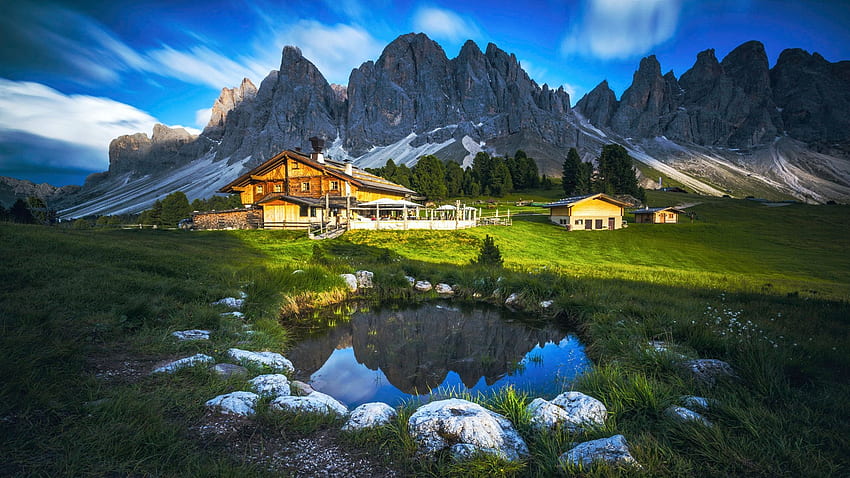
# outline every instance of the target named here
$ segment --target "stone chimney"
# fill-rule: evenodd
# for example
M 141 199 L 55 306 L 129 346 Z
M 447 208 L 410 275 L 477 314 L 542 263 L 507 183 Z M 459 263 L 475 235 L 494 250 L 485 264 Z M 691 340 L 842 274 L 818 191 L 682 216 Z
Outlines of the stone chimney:
M 310 158 L 318 162 L 323 164 L 325 163 L 324 158 L 322 152 L 324 145 L 324 140 L 315 136 L 310 138 L 309 137 L 313 150 L 310 156 Z

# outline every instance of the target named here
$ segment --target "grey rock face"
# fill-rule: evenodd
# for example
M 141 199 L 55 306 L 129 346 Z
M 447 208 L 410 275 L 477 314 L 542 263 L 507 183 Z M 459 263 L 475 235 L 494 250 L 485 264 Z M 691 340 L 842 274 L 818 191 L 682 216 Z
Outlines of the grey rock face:
M 782 52 L 770 74 L 771 85 L 776 105 L 781 111 L 781 116 L 785 129 L 790 136 L 808 142 L 850 142 L 850 61 L 831 63 L 817 53 L 810 54 L 802 49 L 789 49 Z
M 228 114 L 245 101 L 251 102 L 256 96 L 257 92 L 257 88 L 248 78 L 244 78 L 239 87 L 233 88 L 222 88 L 220 95 L 213 105 L 210 119 L 204 130 L 204 135 L 217 140 L 223 132 Z
M 593 124 L 599 127 L 605 127 L 609 126 L 611 119 L 616 111 L 618 104 L 614 91 L 610 89 L 606 79 L 580 99 L 576 105 L 576 110 L 586 118 Z

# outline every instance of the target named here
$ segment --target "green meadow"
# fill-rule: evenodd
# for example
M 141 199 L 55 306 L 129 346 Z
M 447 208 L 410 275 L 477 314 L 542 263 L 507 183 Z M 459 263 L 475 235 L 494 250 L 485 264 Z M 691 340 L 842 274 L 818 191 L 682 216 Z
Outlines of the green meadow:
M 159 362 L 203 352 L 220 360 L 228 347 L 286 352 L 295 328 L 343 315 L 346 301 L 433 300 L 436 295 L 411 292 L 404 275 L 459 285 L 458 300 L 500 303 L 513 292 L 533 319 L 555 322 L 578 332 L 596 366 L 573 387 L 602 400 L 611 414 L 605 428 L 578 433 L 532 431 L 523 407 L 534 398 L 508 390 L 492 396 L 469 397 L 511 418 L 529 443 L 531 458 L 516 465 L 481 457 L 464 463 L 419 461 L 406 431 L 407 408 L 391 426 L 356 436 L 340 435 L 335 421 L 260 414 L 249 436 L 292 441 L 307 436 L 331 434 L 346 451 L 374 456 L 402 476 L 837 476 L 850 474 L 850 424 L 841 408 L 850 398 L 850 251 L 849 206 L 774 205 L 752 201 L 649 192 L 652 206 L 689 202 L 697 220 L 665 225 L 633 224 L 620 231 L 569 232 L 547 221 L 542 208 L 512 208 L 513 224 L 456 231 L 349 232 L 334 240 L 310 241 L 303 233 L 280 231 L 225 231 L 203 232 L 105 229 L 80 230 L 0 223 L 0 476 L 277 476 L 281 474 L 234 452 L 222 440 L 205 441 L 194 430 L 207 420 L 203 403 L 218 394 L 245 388 L 245 382 L 194 369 L 163 377 L 148 374 Z M 571 444 L 619 433 L 625 435 L 641 469 L 563 468 L 557 459 Z M 648 349 L 650 340 L 663 340 L 684 356 L 721 359 L 730 363 L 738 377 L 710 387 L 694 382 L 671 357 Z M 705 415 L 714 427 L 674 423 L 663 412 L 683 395 L 701 395 L 718 401 Z M 505 261 L 503 270 L 470 266 L 486 234 L 494 238 Z M 349 295 L 337 274 L 362 269 L 375 271 L 376 289 Z M 244 321 L 221 316 L 225 309 L 211 303 L 247 291 Z M 194 327 L 215 331 L 209 343 L 177 343 L 169 333 Z M 541 300 L 554 300 L 553 308 L 542 310 Z

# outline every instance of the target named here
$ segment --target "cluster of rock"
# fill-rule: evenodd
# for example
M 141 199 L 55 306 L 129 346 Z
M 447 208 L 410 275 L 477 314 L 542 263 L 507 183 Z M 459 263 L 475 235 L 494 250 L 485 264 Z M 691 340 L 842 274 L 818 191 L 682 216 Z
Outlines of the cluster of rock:
M 369 289 L 374 287 L 373 280 L 374 275 L 372 272 L 364 270 L 360 270 L 352 274 L 348 273 L 340 275 L 350 292 L 355 292 L 359 289 Z
M 576 104 L 576 109 L 598 127 L 609 128 L 624 137 L 649 138 L 664 136 L 672 140 L 708 146 L 747 148 L 767 143 L 784 134 L 803 141 L 848 141 L 850 122 L 850 92 L 846 64 L 830 63 L 817 53 L 811 54 L 799 49 L 784 50 L 771 70 L 763 43 L 751 41 L 738 46 L 720 62 L 711 48 L 698 54 L 695 65 L 677 79 L 672 71 L 662 75 L 660 64 L 654 55 L 642 59 L 631 84 L 618 101 L 605 80 Z

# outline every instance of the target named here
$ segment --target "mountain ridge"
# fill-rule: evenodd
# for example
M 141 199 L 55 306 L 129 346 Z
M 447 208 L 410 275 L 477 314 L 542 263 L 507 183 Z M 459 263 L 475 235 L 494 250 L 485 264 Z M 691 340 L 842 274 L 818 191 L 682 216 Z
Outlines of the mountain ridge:
M 136 134 L 116 138 L 110 148 L 110 170 L 90 177 L 79 192 L 67 196 L 63 216 L 140 211 L 162 195 L 164 183 L 195 197 L 216 192 L 212 187 L 225 177 L 234 177 L 284 149 L 304 148 L 310 136 L 324 137 L 330 146 L 327 153 L 337 159 L 350 159 L 362 167 L 380 166 L 389 158 L 411 166 L 421 154 L 441 154 L 466 165 L 478 150 L 507 155 L 524 148 L 546 174 L 557 175 L 568 147 L 577 147 L 585 159 L 594 158 L 605 143 L 618 142 L 656 171 L 662 163 L 703 193 L 760 190 L 813 202 L 850 199 L 850 168 L 846 167 L 850 129 L 848 115 L 825 105 L 824 88 L 832 88 L 837 105 L 850 105 L 850 62 L 832 63 L 801 50 L 785 50 L 771 70 L 761 42 L 744 42 L 719 62 L 711 49 L 699 53 L 694 66 L 677 79 L 672 72 L 662 75 L 661 65 L 653 54 L 642 59 L 630 86 L 618 100 L 605 80 L 571 107 L 567 92 L 539 85 L 527 75 L 515 56 L 490 43 L 483 52 L 475 42 L 467 41 L 454 59 L 448 59 L 441 46 L 422 33 L 400 36 L 388 45 L 376 61 L 368 61 L 352 71 L 347 86 L 331 85 L 297 47 L 283 47 L 280 69 L 271 71 L 257 89 L 247 78 L 238 88 L 223 88 L 205 130 L 198 138 L 160 128 L 148 145 Z M 200 176 L 176 182 L 168 174 L 181 175 L 191 170 Z M 131 190 L 144 192 L 135 198 L 127 194 Z

